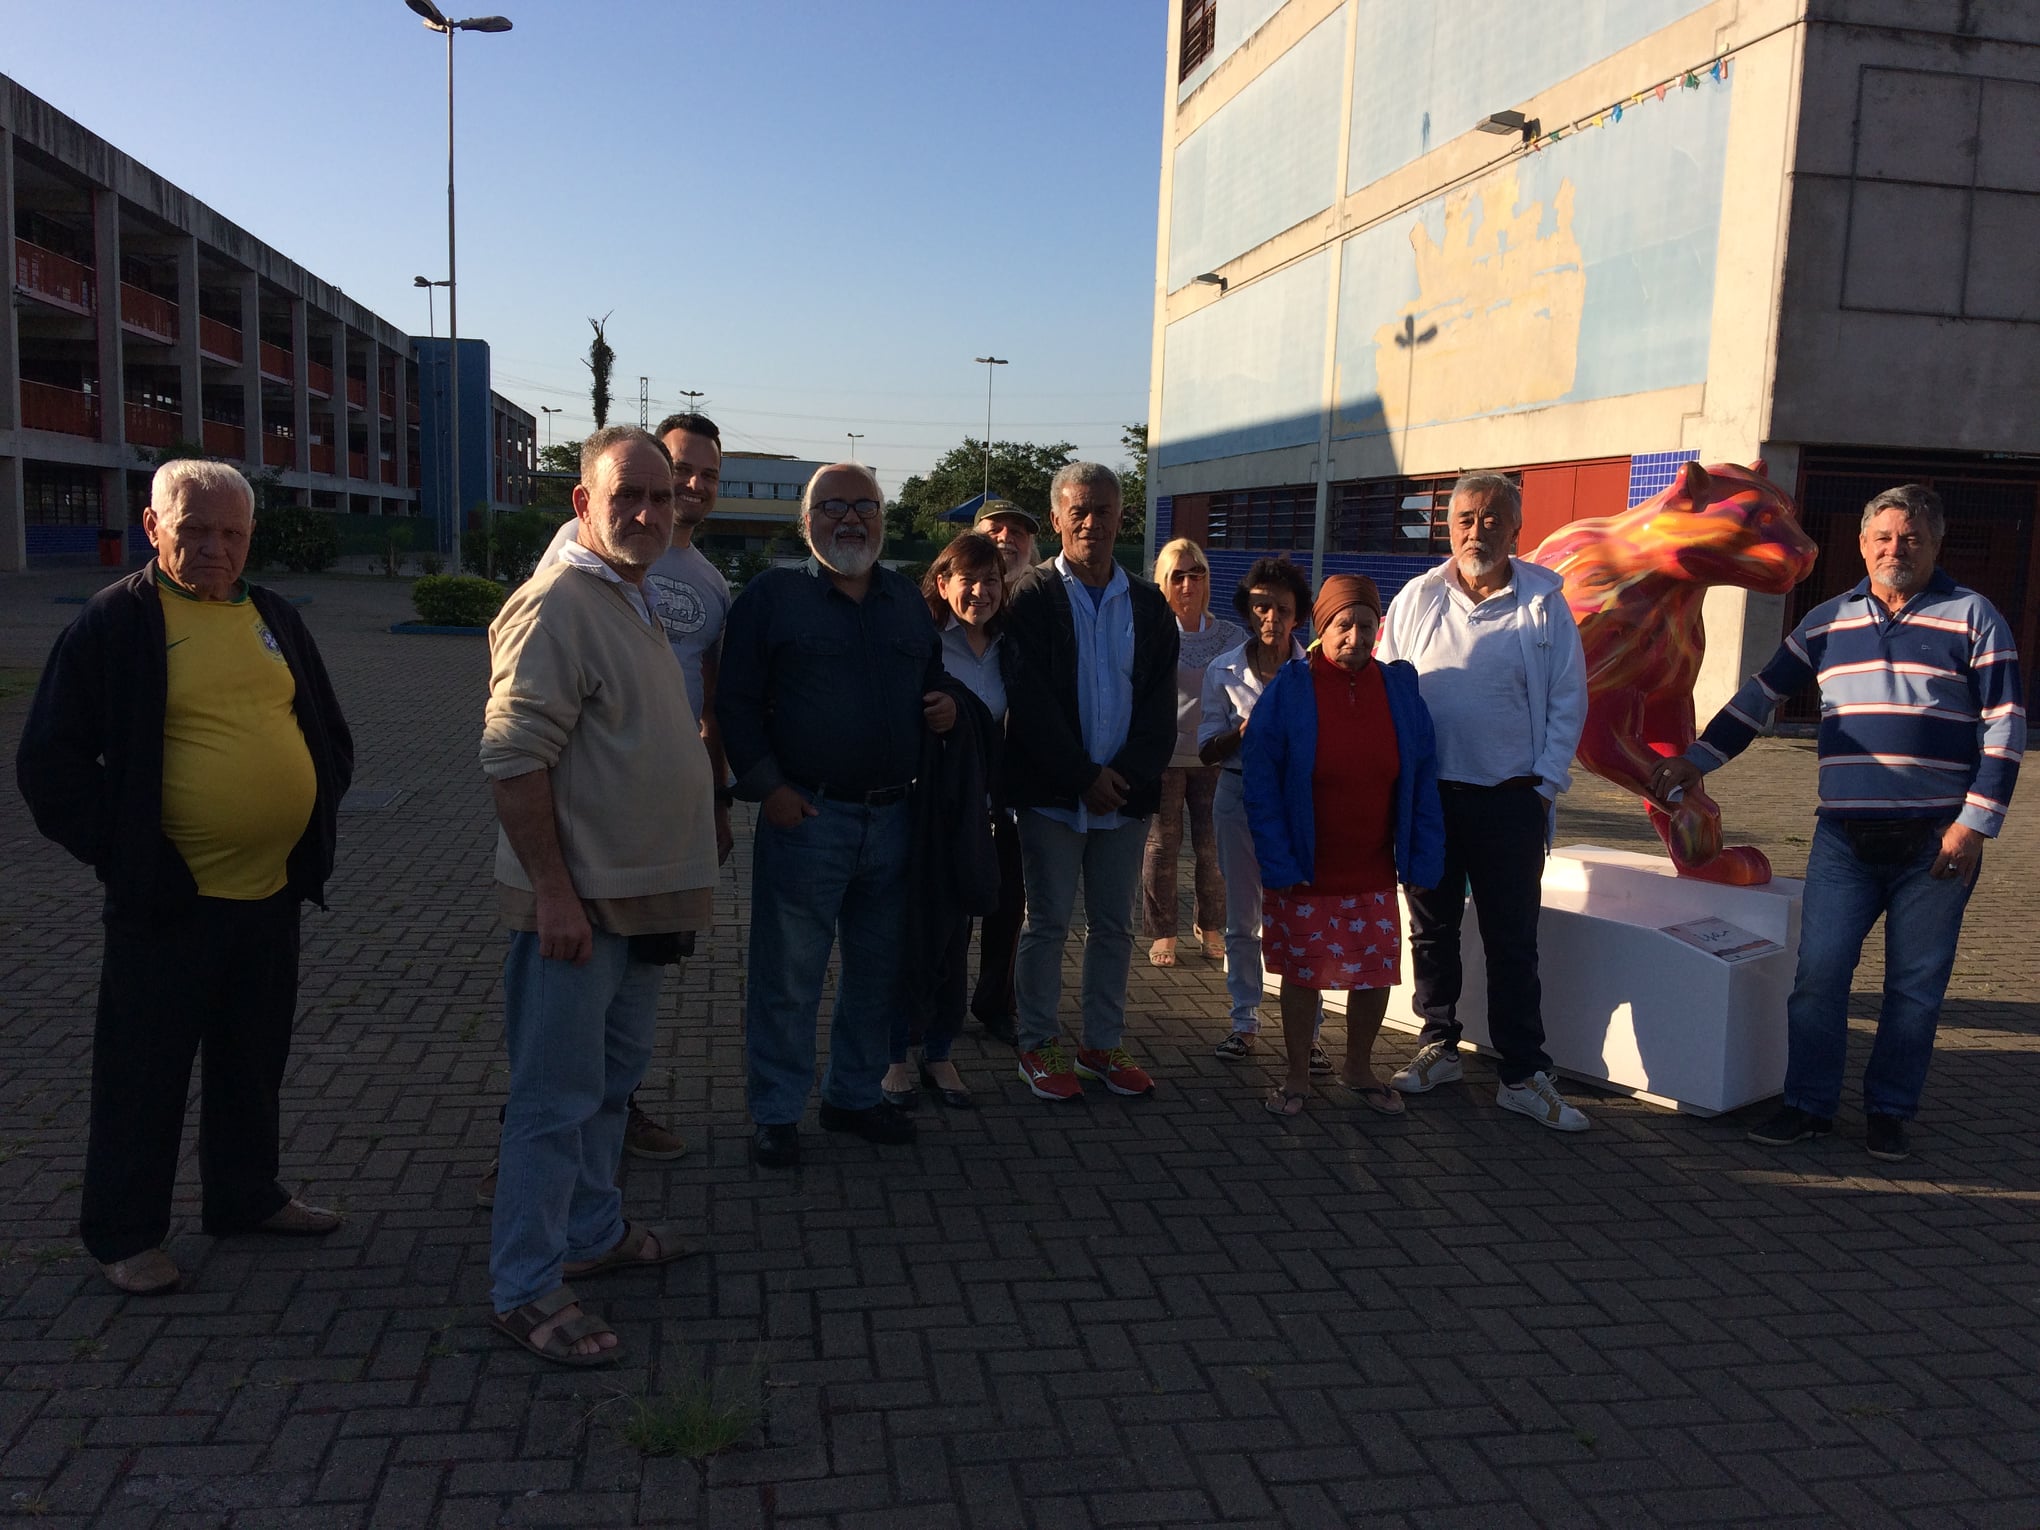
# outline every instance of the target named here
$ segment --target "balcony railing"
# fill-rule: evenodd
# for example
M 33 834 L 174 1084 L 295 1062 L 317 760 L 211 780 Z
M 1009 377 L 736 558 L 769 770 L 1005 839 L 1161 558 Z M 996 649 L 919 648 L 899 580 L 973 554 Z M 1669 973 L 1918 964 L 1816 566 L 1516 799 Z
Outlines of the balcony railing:
M 233 461 L 241 461 L 246 451 L 246 434 L 243 427 L 222 421 L 207 419 L 202 422 L 203 443 L 209 455 Z
M 21 399 L 21 417 L 24 428 L 95 438 L 99 436 L 99 402 L 96 396 L 73 390 L 24 379 L 20 381 Z
M 408 422 L 413 425 L 419 424 L 421 417 L 420 404 L 414 398 L 409 401 L 407 410 Z
M 239 364 L 243 358 L 242 335 L 238 329 L 214 318 L 201 314 L 199 321 L 199 342 L 201 353 L 218 361 Z
M 294 381 L 294 358 L 292 352 L 267 341 L 260 341 L 258 351 L 259 367 L 262 374 L 276 381 L 287 383 Z
M 281 469 L 294 468 L 296 460 L 295 442 L 291 437 L 267 430 L 264 435 L 262 446 L 262 456 L 264 465 Z
M 182 424 L 181 414 L 127 401 L 124 410 L 127 439 L 130 444 L 157 447 L 170 447 L 176 443 Z
M 320 363 L 307 361 L 307 382 L 309 391 L 321 397 L 330 398 L 333 393 L 333 373 L 330 368 Z
M 368 479 L 367 455 L 362 451 L 350 451 L 347 456 L 348 477 L 355 479 Z
M 378 403 L 379 413 L 382 418 L 394 420 L 395 414 L 395 394 L 389 391 L 381 391 L 378 395 Z
M 380 481 L 387 485 L 395 485 L 397 481 L 397 468 L 394 460 L 386 460 L 380 463 Z
M 309 466 L 311 471 L 330 475 L 334 469 L 335 452 L 333 447 L 330 443 L 314 442 L 309 445 Z
M 367 404 L 367 386 L 366 379 L 349 375 L 346 384 L 346 399 L 351 405 L 365 409 Z
M 120 285 L 121 321 L 124 328 L 167 342 L 175 342 L 179 333 L 179 310 L 178 305 L 133 284 L 122 281 Z
M 94 278 L 85 265 L 18 238 L 15 242 L 16 283 L 43 299 L 81 314 L 93 313 L 96 303 Z

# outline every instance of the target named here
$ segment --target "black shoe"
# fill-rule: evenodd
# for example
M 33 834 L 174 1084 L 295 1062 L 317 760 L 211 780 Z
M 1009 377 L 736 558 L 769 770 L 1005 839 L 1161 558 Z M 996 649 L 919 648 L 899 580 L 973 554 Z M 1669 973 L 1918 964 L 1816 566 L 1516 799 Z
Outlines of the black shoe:
M 1833 1118 L 1819 1117 L 1793 1106 L 1783 1106 L 1761 1125 L 1747 1132 L 1747 1141 L 1768 1146 L 1784 1146 L 1827 1135 L 1833 1131 Z
M 845 1108 L 824 1102 L 819 1109 L 820 1124 L 825 1130 L 852 1133 L 873 1144 L 892 1146 L 912 1143 L 917 1136 L 915 1123 L 897 1106 L 885 1103 L 862 1109 Z
M 761 1167 L 777 1169 L 798 1167 L 800 1160 L 800 1144 L 797 1123 L 757 1124 L 751 1140 L 750 1155 L 753 1162 Z
M 1866 1118 L 1866 1145 L 1870 1156 L 1881 1161 L 1900 1162 L 1911 1157 L 1906 1124 L 1902 1119 L 1888 1115 L 1870 1114 Z
M 977 1016 L 986 1034 L 993 1039 L 1010 1046 L 1017 1045 L 1016 1015 L 1001 1015 L 987 1016 L 981 1014 Z
M 941 1085 L 929 1069 L 924 1065 L 919 1073 L 922 1086 L 946 1106 L 955 1109 L 974 1109 L 974 1102 L 968 1089 L 950 1089 Z
M 920 1104 L 920 1091 L 912 1086 L 905 1090 L 895 1090 L 882 1087 L 881 1094 L 885 1103 L 897 1109 L 910 1112 L 918 1109 Z

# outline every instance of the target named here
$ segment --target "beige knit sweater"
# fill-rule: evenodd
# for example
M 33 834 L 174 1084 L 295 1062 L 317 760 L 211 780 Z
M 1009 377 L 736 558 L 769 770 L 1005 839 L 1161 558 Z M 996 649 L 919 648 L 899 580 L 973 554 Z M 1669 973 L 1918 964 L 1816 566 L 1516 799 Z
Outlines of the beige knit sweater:
M 480 752 L 481 767 L 493 781 L 549 769 L 562 855 L 583 900 L 643 897 L 715 885 L 717 875 L 711 770 L 677 662 L 660 626 L 646 623 L 617 584 L 562 562 L 541 570 L 510 596 L 489 629 L 491 680 Z M 499 825 L 495 872 L 497 880 L 526 891 L 531 884 Z

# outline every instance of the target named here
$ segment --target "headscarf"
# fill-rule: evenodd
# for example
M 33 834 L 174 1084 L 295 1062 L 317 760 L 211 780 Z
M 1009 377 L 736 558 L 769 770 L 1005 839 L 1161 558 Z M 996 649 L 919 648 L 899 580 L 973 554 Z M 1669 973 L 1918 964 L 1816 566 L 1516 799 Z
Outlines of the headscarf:
M 1321 637 L 1331 619 L 1341 611 L 1353 605 L 1365 605 L 1371 608 L 1379 619 L 1382 612 L 1381 598 L 1375 581 L 1364 575 L 1338 574 L 1325 579 L 1314 600 L 1312 610 L 1312 624 L 1317 634 Z

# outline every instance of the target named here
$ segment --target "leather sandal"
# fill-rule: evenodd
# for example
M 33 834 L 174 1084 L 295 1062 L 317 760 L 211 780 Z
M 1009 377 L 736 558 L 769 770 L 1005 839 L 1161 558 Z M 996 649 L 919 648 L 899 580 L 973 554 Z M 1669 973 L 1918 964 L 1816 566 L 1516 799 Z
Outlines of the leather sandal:
M 622 1237 L 608 1252 L 593 1260 L 565 1263 L 563 1273 L 570 1278 L 583 1280 L 622 1270 L 659 1267 L 698 1254 L 702 1249 L 682 1238 L 677 1229 L 668 1226 L 642 1227 L 626 1222 Z M 660 1251 L 658 1255 L 649 1259 L 642 1256 L 647 1240 L 655 1241 Z
M 550 1294 L 507 1313 L 491 1313 L 490 1326 L 536 1357 L 570 1368 L 596 1368 L 612 1366 L 620 1362 L 623 1353 L 620 1345 L 585 1354 L 576 1352 L 573 1346 L 583 1340 L 615 1331 L 602 1319 L 585 1311 L 554 1328 L 543 1343 L 533 1341 L 533 1333 L 578 1299 L 571 1287 L 564 1284 Z
M 1293 1118 L 1303 1114 L 1309 1095 L 1304 1092 L 1295 1092 L 1279 1087 L 1272 1091 L 1264 1103 L 1264 1107 L 1270 1114 L 1285 1118 Z
M 125 1294 L 143 1296 L 166 1294 L 177 1289 L 183 1279 L 180 1270 L 161 1248 L 153 1248 L 121 1260 L 100 1264 L 101 1272 L 111 1285 Z

